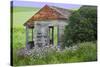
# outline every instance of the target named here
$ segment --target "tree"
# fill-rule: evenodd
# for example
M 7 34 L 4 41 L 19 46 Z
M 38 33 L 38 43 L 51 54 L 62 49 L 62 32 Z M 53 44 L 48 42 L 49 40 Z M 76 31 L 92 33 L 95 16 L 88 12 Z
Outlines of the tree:
M 76 11 L 70 16 L 69 21 L 69 25 L 65 27 L 64 42 L 65 43 L 61 46 L 63 47 L 67 46 L 68 47 L 80 42 L 88 41 L 92 41 L 97 40 L 97 7 L 95 6 L 84 6 L 80 7 L 81 8 L 77 11 Z

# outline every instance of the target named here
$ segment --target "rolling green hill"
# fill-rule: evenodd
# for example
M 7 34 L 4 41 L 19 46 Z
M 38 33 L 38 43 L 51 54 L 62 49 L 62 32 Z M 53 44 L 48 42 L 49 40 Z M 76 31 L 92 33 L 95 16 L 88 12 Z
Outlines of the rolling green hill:
M 25 22 L 32 16 L 39 10 L 39 8 L 29 7 L 13 7 L 13 12 L 10 13 L 13 14 L 13 24 L 14 28 L 15 26 L 19 26 L 22 27 Z
M 19 6 L 15 7 L 17 6 L 13 7 L 13 11 L 16 12 L 21 12 L 25 11 L 23 12 L 30 11 L 35 11 L 40 9 L 41 8 L 31 7 L 17 7 Z

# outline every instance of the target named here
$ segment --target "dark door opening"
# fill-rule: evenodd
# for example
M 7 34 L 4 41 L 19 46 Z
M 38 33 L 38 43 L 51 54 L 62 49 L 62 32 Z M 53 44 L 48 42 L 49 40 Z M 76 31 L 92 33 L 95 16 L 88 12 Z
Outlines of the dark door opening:
M 54 27 L 53 26 L 49 26 L 49 39 L 50 39 L 49 43 L 53 45 L 54 43 Z

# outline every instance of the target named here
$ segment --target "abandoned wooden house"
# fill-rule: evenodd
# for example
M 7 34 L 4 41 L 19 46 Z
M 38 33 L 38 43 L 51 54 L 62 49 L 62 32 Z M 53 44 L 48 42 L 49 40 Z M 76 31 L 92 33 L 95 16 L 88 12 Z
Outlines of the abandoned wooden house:
M 45 5 L 43 8 L 42 8 L 27 21 L 24 25 L 25 27 L 26 25 L 26 48 L 29 49 L 33 47 L 33 46 L 36 47 L 52 46 L 56 45 L 54 44 L 54 34 L 55 32 L 54 30 L 56 27 L 57 33 L 56 32 L 57 36 L 56 35 L 55 37 L 57 37 L 57 41 L 56 41 L 57 43 L 56 44 L 59 48 L 61 44 L 62 45 L 63 40 L 62 42 L 62 40 L 64 32 L 64 27 L 69 24 L 67 22 L 70 15 L 71 15 L 71 11 L 67 9 L 61 8 L 58 7 Z M 31 30 L 31 40 L 29 40 L 29 30 Z

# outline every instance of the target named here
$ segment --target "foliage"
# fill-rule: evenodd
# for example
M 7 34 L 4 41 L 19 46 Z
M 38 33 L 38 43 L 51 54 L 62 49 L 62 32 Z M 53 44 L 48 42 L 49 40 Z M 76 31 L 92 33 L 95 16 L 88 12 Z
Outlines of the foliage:
M 62 47 L 68 46 L 67 47 L 74 45 L 76 43 L 88 41 L 92 41 L 97 40 L 97 8 L 94 6 L 83 6 L 81 7 L 80 8 L 77 12 L 76 10 L 70 17 L 69 20 L 69 24 L 70 25 L 66 26 L 65 30 L 65 34 L 64 37 L 65 35 L 64 41 L 64 45 Z
M 34 55 L 36 54 L 25 57 L 21 57 L 14 55 L 16 58 L 14 58 L 14 63 L 13 61 L 14 65 L 30 65 L 45 64 L 53 64 L 57 63 L 57 64 L 61 63 L 65 63 L 78 62 L 83 62 L 92 61 L 96 61 L 97 59 L 97 51 L 96 42 L 86 42 L 82 43 L 78 43 L 78 46 L 74 49 L 73 50 L 74 47 L 67 48 L 62 51 L 58 51 L 54 50 L 52 52 L 52 49 L 47 48 L 49 49 L 47 53 L 42 56 L 40 55 L 41 56 Z

